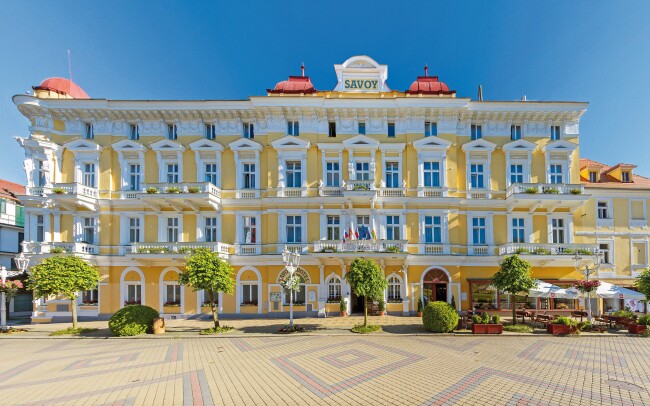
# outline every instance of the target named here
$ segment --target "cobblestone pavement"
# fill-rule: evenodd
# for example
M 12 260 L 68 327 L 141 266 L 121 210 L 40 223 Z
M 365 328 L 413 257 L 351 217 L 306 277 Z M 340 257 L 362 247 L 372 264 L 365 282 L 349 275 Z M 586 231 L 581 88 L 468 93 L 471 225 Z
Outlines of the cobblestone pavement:
M 467 404 L 494 405 L 633 405 L 650 404 L 650 341 L 642 338 L 618 336 L 596 337 L 569 337 L 531 336 L 527 337 L 419 336 L 388 334 L 368 336 L 351 335 L 190 337 L 163 339 L 57 339 L 32 338 L 27 332 L 22 339 L 0 339 L 0 402 L 4 405 L 177 405 L 234 405 L 355 404 L 372 405 L 395 404 L 438 405 Z

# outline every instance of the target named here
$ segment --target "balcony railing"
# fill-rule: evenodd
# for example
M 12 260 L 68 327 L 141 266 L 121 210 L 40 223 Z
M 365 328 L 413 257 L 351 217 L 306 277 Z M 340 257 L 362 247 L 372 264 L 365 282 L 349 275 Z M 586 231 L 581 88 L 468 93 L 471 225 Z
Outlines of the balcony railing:
M 343 195 L 343 188 L 340 186 L 319 186 L 319 196 L 332 197 L 339 197 Z
M 645 219 L 630 219 L 630 228 L 643 228 L 647 227 L 647 220 Z
M 218 253 L 229 256 L 231 245 L 219 242 L 188 242 L 166 243 L 162 242 L 160 243 L 134 243 L 127 247 L 126 245 L 124 254 L 189 254 L 200 248 L 206 248 Z
M 239 244 L 235 245 L 235 252 L 239 255 L 261 255 L 262 249 L 262 245 L 258 244 Z
M 449 244 L 433 243 L 425 243 L 419 245 L 419 250 L 420 254 L 431 255 L 449 255 L 451 250 L 449 249 L 451 248 Z
M 285 187 L 283 188 L 278 188 L 277 195 L 279 197 L 300 197 L 307 196 L 307 188 L 305 187 L 296 187 L 298 188 L 290 187 Z
M 86 243 L 70 242 L 34 242 L 24 241 L 21 243 L 22 247 L 22 251 L 29 254 L 69 253 L 75 253 L 93 255 L 98 254 L 98 246 Z
M 257 199 L 260 197 L 260 193 L 259 189 L 240 189 L 236 190 L 236 198 L 245 199 Z
M 375 187 L 374 180 L 349 180 L 346 182 L 345 189 L 348 191 L 354 191 L 367 192 L 374 191 Z
M 98 199 L 98 188 L 86 186 L 78 183 L 57 183 L 46 193 L 54 195 L 65 195 L 82 196 L 94 199 Z
M 447 195 L 447 188 L 439 187 L 418 187 L 418 197 L 434 198 L 443 197 Z
M 406 252 L 407 240 L 354 240 L 343 242 L 340 240 L 319 240 L 314 242 L 313 247 L 314 253 L 337 252 Z
M 150 194 L 156 194 L 160 193 L 165 194 L 202 194 L 207 193 L 216 197 L 221 198 L 221 189 L 209 182 L 196 182 L 194 183 L 154 183 L 144 184 L 141 193 Z M 137 197 L 138 192 L 124 191 L 122 192 L 126 194 L 127 198 L 133 198 Z M 131 197 L 131 193 L 135 193 L 135 197 Z
M 558 194 L 563 195 L 580 195 L 584 193 L 584 185 L 580 184 L 563 184 L 541 183 L 516 183 L 511 185 L 510 185 L 506 191 L 506 198 L 514 194 L 545 195 L 554 195 Z
M 26 194 L 30 196 L 44 196 L 47 194 L 51 193 L 51 187 L 40 186 L 36 186 L 34 187 L 26 187 Z
M 406 189 L 405 187 L 393 188 L 385 187 L 381 187 L 379 191 L 379 195 L 382 197 L 402 197 L 406 196 Z
M 510 255 L 514 254 L 525 255 L 574 255 L 576 254 L 586 256 L 597 254 L 598 246 L 594 244 L 547 244 L 525 243 L 507 243 L 499 247 L 499 255 Z

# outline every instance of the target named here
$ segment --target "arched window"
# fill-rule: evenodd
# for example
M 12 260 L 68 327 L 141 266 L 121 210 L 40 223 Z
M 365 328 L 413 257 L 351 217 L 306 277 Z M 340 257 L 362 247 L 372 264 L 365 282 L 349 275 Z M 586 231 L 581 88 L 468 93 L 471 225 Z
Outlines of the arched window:
M 401 295 L 401 283 L 399 279 L 395 276 L 391 276 L 388 280 L 388 301 L 398 302 L 402 300 Z
M 327 302 L 339 302 L 341 298 L 341 279 L 337 276 L 332 276 L 328 279 L 327 284 L 328 297 Z
M 303 276 L 297 273 L 296 273 L 295 277 L 299 279 L 299 290 L 293 292 L 294 297 L 293 298 L 293 304 L 305 304 L 306 298 L 306 289 L 305 280 Z M 290 295 L 289 297 L 290 291 L 285 289 L 284 294 L 284 305 L 290 305 Z

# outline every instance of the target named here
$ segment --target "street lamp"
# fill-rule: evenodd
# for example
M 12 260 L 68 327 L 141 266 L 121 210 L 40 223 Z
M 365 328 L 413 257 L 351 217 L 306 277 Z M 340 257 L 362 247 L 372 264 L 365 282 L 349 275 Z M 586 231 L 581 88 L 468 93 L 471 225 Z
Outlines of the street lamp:
M 590 267 L 589 264 L 585 264 L 583 268 L 583 258 L 576 253 L 573 258 L 576 271 L 581 272 L 585 277 L 588 283 L 591 275 L 595 274 L 598 270 L 600 266 L 600 260 L 601 254 L 597 252 L 593 256 L 593 263 Z M 588 314 L 588 320 L 591 321 L 591 304 L 590 300 L 591 292 L 590 290 L 587 294 L 587 301 L 586 306 Z
M 0 327 L 3 331 L 7 331 L 6 308 L 6 298 L 5 289 L 6 279 L 9 277 L 13 277 L 23 273 L 27 268 L 29 263 L 29 259 L 25 257 L 23 253 L 20 253 L 20 255 L 14 258 L 18 271 L 11 271 L 7 270 L 4 266 L 0 268 L 0 278 L 3 288 L 0 299 L 1 300 L 0 307 Z
M 289 291 L 290 301 L 290 325 L 289 327 L 290 331 L 293 331 L 293 294 L 295 285 L 294 276 L 295 271 L 298 269 L 300 260 L 300 254 L 294 251 L 289 251 L 286 246 L 285 247 L 282 253 L 283 262 L 290 275 L 288 280 L 285 285 L 290 287 Z

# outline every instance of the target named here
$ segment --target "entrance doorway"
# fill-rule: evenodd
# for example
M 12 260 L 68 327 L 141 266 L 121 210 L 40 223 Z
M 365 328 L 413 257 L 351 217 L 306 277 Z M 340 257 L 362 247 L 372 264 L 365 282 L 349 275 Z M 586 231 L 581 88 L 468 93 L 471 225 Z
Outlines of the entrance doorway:
M 425 307 L 429 302 L 436 301 L 441 301 L 448 302 L 448 289 L 449 279 L 446 273 L 439 269 L 432 269 L 426 273 L 423 279 L 423 297 Z
M 352 293 L 351 298 L 351 312 L 354 313 L 364 313 L 364 301 L 363 297 L 359 297 Z

